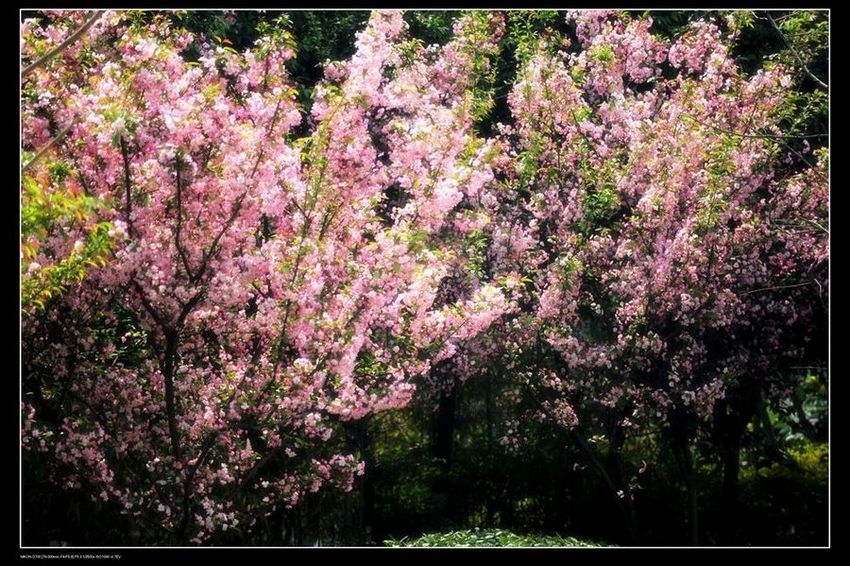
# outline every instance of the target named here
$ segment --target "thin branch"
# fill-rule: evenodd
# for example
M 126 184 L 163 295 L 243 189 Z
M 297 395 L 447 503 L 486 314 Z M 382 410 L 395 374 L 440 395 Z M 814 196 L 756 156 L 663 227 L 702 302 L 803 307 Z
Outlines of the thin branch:
M 49 142 L 27 163 L 22 167 L 22 173 L 25 173 L 29 169 L 53 146 L 61 141 L 70 131 L 75 124 L 75 121 L 72 122 L 59 131 L 59 133 Z
M 829 134 L 788 135 L 776 135 L 764 133 L 750 134 L 752 133 L 742 133 L 724 129 L 716 125 L 703 122 L 699 120 L 691 114 L 682 114 L 686 117 L 696 123 L 705 127 L 711 128 L 720 133 L 737 137 L 746 138 L 775 140 L 792 139 L 807 139 L 829 137 Z
M 33 72 L 37 68 L 43 65 L 52 58 L 78 40 L 104 13 L 103 12 L 97 12 L 88 20 L 75 32 L 59 45 L 27 67 L 22 72 L 21 77 L 24 78 Z
M 283 451 L 283 447 L 278 447 L 272 449 L 248 471 L 238 487 L 241 492 L 248 488 L 251 481 L 276 457 Z
M 783 146 L 794 154 L 799 159 L 809 167 L 811 174 L 817 177 L 826 182 L 830 180 L 817 170 L 814 165 L 808 160 L 799 152 L 783 141 L 779 139 L 779 141 Z
M 203 443 L 199 455 L 197 459 L 187 472 L 183 487 L 182 515 L 180 524 L 178 530 L 178 536 L 181 543 L 185 537 L 189 521 L 190 507 L 190 503 L 192 492 L 192 484 L 197 471 L 204 462 L 207 456 L 214 445 L 215 441 L 218 436 L 218 431 L 213 431 L 208 434 Z
M 764 291 L 778 290 L 796 288 L 807 286 L 811 285 L 814 282 L 810 281 L 805 282 L 797 284 L 776 286 L 761 288 L 752 290 L 742 293 L 742 295 L 746 295 Z
M 187 317 L 197 305 L 200 301 L 204 294 L 205 290 L 202 288 L 195 293 L 188 302 L 184 304 L 181 302 L 182 307 L 177 319 L 176 324 L 178 328 L 183 326 Z
M 810 219 L 803 219 L 804 222 L 807 222 L 813 225 L 824 232 L 828 235 L 830 234 L 829 229 L 826 228 L 822 226 L 822 225 L 815 221 Z
M 217 234 L 207 252 L 202 255 L 201 264 L 196 273 L 192 278 L 193 283 L 199 282 L 205 273 L 208 266 L 209 262 L 218 251 L 218 245 L 221 239 L 232 225 L 241 210 L 244 200 L 248 193 L 246 190 L 236 200 L 233 205 L 231 214 L 218 234 Z M 262 147 L 257 157 L 249 178 L 253 179 L 265 154 L 265 148 Z M 271 134 L 278 118 L 281 101 L 280 99 L 275 108 L 274 114 L 271 119 L 267 135 Z
M 139 283 L 134 279 L 133 279 L 132 283 L 139 296 L 143 306 L 148 313 L 155 321 L 162 331 L 166 331 L 169 327 L 146 297 L 143 289 Z
M 243 192 L 236 200 L 233 204 L 231 213 L 224 225 L 216 236 L 207 252 L 203 254 L 200 267 L 192 279 L 192 283 L 196 283 L 200 282 L 208 267 L 210 261 L 217 252 L 220 240 L 232 225 L 238 215 L 247 194 L 247 192 Z
M 81 173 L 78 174 L 78 179 L 80 183 L 83 188 L 84 194 L 87 196 L 92 196 L 92 193 L 88 183 L 85 176 Z
M 182 165 L 178 158 L 175 162 L 176 180 L 176 207 L 175 240 L 175 245 L 185 270 L 188 278 L 192 281 L 193 275 L 189 263 L 187 255 L 181 243 L 182 214 L 182 186 L 181 169 Z
M 177 461 L 182 460 L 182 453 L 180 439 L 180 433 L 177 421 L 177 408 L 176 393 L 174 385 L 175 361 L 178 344 L 179 332 L 173 330 L 165 331 L 166 339 L 166 344 L 163 362 L 161 369 L 164 383 L 167 419 L 173 457 Z
M 131 215 L 132 211 L 132 183 L 130 167 L 130 159 L 126 141 L 122 134 L 120 137 L 120 146 L 122 155 L 124 172 L 125 196 L 125 215 L 128 226 L 128 230 L 132 234 L 134 231 Z
M 772 16 L 768 13 L 765 14 L 774 29 L 781 37 L 791 52 L 797 60 L 806 74 L 819 85 L 828 90 L 828 85 L 812 73 L 786 36 L 778 26 Z

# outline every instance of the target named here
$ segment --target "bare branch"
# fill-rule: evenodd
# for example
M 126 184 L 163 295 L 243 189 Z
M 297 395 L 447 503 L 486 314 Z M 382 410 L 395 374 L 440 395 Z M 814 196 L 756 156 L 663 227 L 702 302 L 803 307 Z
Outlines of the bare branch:
M 761 292 L 774 290 L 778 290 L 796 288 L 803 287 L 811 285 L 814 281 L 807 281 L 807 282 L 796 284 L 775 286 L 755 289 L 742 293 L 742 295 L 746 295 Z

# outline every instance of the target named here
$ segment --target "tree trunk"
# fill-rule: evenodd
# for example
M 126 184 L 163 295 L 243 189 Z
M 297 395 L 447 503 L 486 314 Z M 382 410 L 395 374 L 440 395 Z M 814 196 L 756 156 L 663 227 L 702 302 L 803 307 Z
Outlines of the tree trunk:
M 616 494 L 622 503 L 622 508 L 624 515 L 630 542 L 637 542 L 637 532 L 632 495 L 623 465 L 622 451 L 626 438 L 625 429 L 616 423 L 610 432 L 610 440 L 609 449 L 606 457 L 608 470 L 614 485 L 621 487 Z
M 693 462 L 689 437 L 683 427 L 673 424 L 673 435 L 672 442 L 674 455 L 683 481 L 687 490 L 688 509 L 689 539 L 691 545 L 698 546 L 699 542 L 698 507 L 698 494 L 694 475 Z
M 354 453 L 359 452 L 361 460 L 366 464 L 366 471 L 364 476 L 356 477 L 352 491 L 345 493 L 342 531 L 340 534 L 343 544 L 360 545 L 367 541 L 367 535 L 371 519 L 371 510 L 373 506 L 373 490 L 371 477 L 373 473 L 368 442 L 368 418 L 346 425 L 346 442 L 348 451 Z
M 359 478 L 360 486 L 362 490 L 361 508 L 361 512 L 364 540 L 366 544 L 373 544 L 372 535 L 372 528 L 374 517 L 374 506 L 375 496 L 374 483 L 376 471 L 374 458 L 372 456 L 371 443 L 368 432 L 368 418 L 361 423 L 361 456 L 366 466 L 364 475 Z
M 440 395 L 437 413 L 437 424 L 435 448 L 435 456 L 444 462 L 444 467 L 448 470 L 451 466 L 454 441 L 455 423 L 455 392 L 453 387 L 449 390 L 442 389 Z
M 692 468 L 690 465 L 690 448 L 688 447 L 685 452 L 687 461 L 689 462 L 689 467 L 687 480 L 689 507 L 690 543 L 693 546 L 699 546 L 699 529 L 698 518 L 699 514 L 698 503 L 698 494 Z
M 763 443 L 766 455 L 772 461 L 781 461 L 781 456 L 779 446 L 779 442 L 777 438 L 773 424 L 771 422 L 766 401 L 762 395 L 757 402 L 757 412 L 759 428 L 762 434 L 764 441 Z
M 174 366 L 176 356 L 178 341 L 178 332 L 170 330 L 166 332 L 166 344 L 163 361 L 162 370 L 164 381 L 167 419 L 170 439 L 172 448 L 172 454 L 175 460 L 180 460 L 182 457 L 179 430 L 176 419 L 177 407 L 177 402 L 173 380 L 175 367 Z
M 621 498 L 619 493 L 621 489 L 611 476 L 608 471 L 605 465 L 583 437 L 579 431 L 573 430 L 571 434 L 587 458 L 599 474 L 602 480 L 613 500 L 624 522 L 629 542 L 633 543 L 637 541 L 637 531 L 635 522 L 635 518 L 630 501 L 626 502 L 624 497 Z
M 740 457 L 743 436 L 747 425 L 754 415 L 759 394 L 757 389 L 751 384 L 730 392 L 726 399 L 717 402 L 714 411 L 714 427 L 715 441 L 719 451 L 723 467 L 723 475 L 719 500 L 719 511 L 722 525 L 720 529 L 726 542 L 730 544 L 736 542 L 740 526 L 738 521 L 739 513 L 738 487 L 739 483 Z
M 454 508 L 453 487 L 450 475 L 454 448 L 456 397 L 456 388 L 452 386 L 441 388 L 436 417 L 434 446 L 434 455 L 439 461 L 439 473 L 434 484 L 434 504 L 439 510 L 439 514 L 450 523 L 454 518 Z M 448 376 L 442 376 L 445 380 Z

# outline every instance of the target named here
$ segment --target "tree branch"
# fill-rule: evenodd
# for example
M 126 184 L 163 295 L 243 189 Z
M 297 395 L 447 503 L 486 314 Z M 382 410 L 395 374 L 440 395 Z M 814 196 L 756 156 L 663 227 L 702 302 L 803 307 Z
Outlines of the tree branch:
M 185 537 L 188 524 L 190 508 L 189 507 L 192 491 L 192 484 L 194 477 L 198 470 L 205 460 L 209 452 L 214 445 L 214 442 L 218 435 L 218 431 L 210 431 L 204 441 L 196 461 L 187 472 L 183 487 L 182 517 L 178 532 L 181 543 Z
M 806 74 L 819 85 L 825 89 L 829 88 L 827 84 L 821 80 L 811 72 L 805 63 L 802 58 L 794 48 L 786 36 L 778 26 L 772 16 L 768 13 L 765 14 L 774 29 L 782 38 L 788 48 L 797 60 Z
M 76 31 L 64 41 L 46 54 L 25 68 L 20 75 L 22 79 L 26 77 L 30 74 L 37 68 L 43 65 L 52 58 L 78 40 L 104 13 L 99 10 Z
M 813 281 L 807 281 L 807 282 L 796 284 L 775 286 L 756 289 L 752 290 L 742 293 L 742 295 L 746 295 L 764 291 L 779 290 L 784 289 L 797 288 L 811 285 Z
M 172 448 L 172 453 L 175 460 L 180 460 L 182 456 L 180 441 L 179 430 L 176 419 L 176 398 L 173 380 L 174 374 L 174 364 L 176 356 L 178 337 L 178 332 L 169 329 L 166 333 L 166 344 L 162 368 L 165 388 L 165 393 L 166 409 L 170 439 Z
M 120 137 L 120 146 L 122 155 L 124 172 L 125 196 L 125 215 L 128 226 L 128 230 L 130 234 L 134 234 L 134 229 L 131 216 L 132 208 L 132 184 L 130 168 L 130 160 L 126 140 L 122 134 Z
M 148 313 L 163 331 L 167 330 L 167 326 L 162 318 L 154 308 L 144 294 L 144 291 L 139 283 L 134 278 L 132 283 L 137 292 L 138 293 L 143 306 Z
M 788 135 L 777 135 L 762 133 L 742 133 L 724 129 L 715 125 L 706 123 L 699 120 L 691 114 L 682 114 L 696 123 L 705 127 L 711 128 L 720 133 L 732 136 L 746 138 L 776 140 L 793 139 L 809 139 L 825 137 L 829 137 L 829 134 Z
M 186 253 L 181 243 L 182 213 L 182 191 L 181 164 L 178 157 L 175 161 L 176 183 L 176 204 L 175 245 L 189 280 L 193 280 L 193 276 Z
M 22 173 L 25 173 L 29 169 L 53 146 L 61 141 L 70 131 L 75 124 L 75 121 L 72 122 L 60 130 L 56 136 L 52 139 L 27 163 L 22 168 Z

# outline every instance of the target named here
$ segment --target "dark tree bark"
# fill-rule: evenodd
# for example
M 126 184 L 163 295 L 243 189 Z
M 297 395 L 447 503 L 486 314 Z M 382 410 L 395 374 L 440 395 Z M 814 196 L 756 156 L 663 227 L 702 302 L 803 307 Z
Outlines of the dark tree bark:
M 343 522 L 341 536 L 343 543 L 357 545 L 370 544 L 371 527 L 373 519 L 374 501 L 374 460 L 371 456 L 371 449 L 368 431 L 368 418 L 346 425 L 346 440 L 347 448 L 350 452 L 359 454 L 366 467 L 365 475 L 355 478 L 354 488 L 349 492 L 345 494 Z
M 699 546 L 699 509 L 697 483 L 695 478 L 691 445 L 691 436 L 688 429 L 686 416 L 679 415 L 671 417 L 671 438 L 672 450 L 683 482 L 687 490 L 687 512 L 689 531 L 689 543 L 694 546 Z
M 606 466 L 615 485 L 621 487 L 616 495 L 622 502 L 622 511 L 624 515 L 630 542 L 637 542 L 637 526 L 632 497 L 628 479 L 624 470 L 622 452 L 626 438 L 626 431 L 619 423 L 621 419 L 617 419 L 610 432 L 610 442 L 607 457 Z
M 434 503 L 439 515 L 451 523 L 455 519 L 456 499 L 451 474 L 454 451 L 454 442 L 456 421 L 457 387 L 449 370 L 444 364 L 437 368 L 437 377 L 442 383 L 434 422 L 432 452 L 438 463 L 438 473 L 434 480 L 433 491 Z
M 604 485 L 621 515 L 629 542 L 633 543 L 637 542 L 637 530 L 631 500 L 619 495 L 622 490 L 625 496 L 625 490 L 621 488 L 609 472 L 608 468 L 598 455 L 594 448 L 591 447 L 579 431 L 574 429 L 571 434 L 572 437 L 590 463 L 597 472 L 602 480 Z
M 437 418 L 435 450 L 435 455 L 443 461 L 446 469 L 450 469 L 454 445 L 455 421 L 455 410 L 456 406 L 455 391 L 453 387 L 448 391 L 441 390 L 437 412 Z
M 721 458 L 723 473 L 719 502 L 722 536 L 728 544 L 736 542 L 740 526 L 738 519 L 739 515 L 738 480 L 740 468 L 740 453 L 747 424 L 751 421 L 755 413 L 759 392 L 754 383 L 748 382 L 733 390 L 730 390 L 725 398 L 716 403 L 714 411 L 714 430 L 715 442 Z

